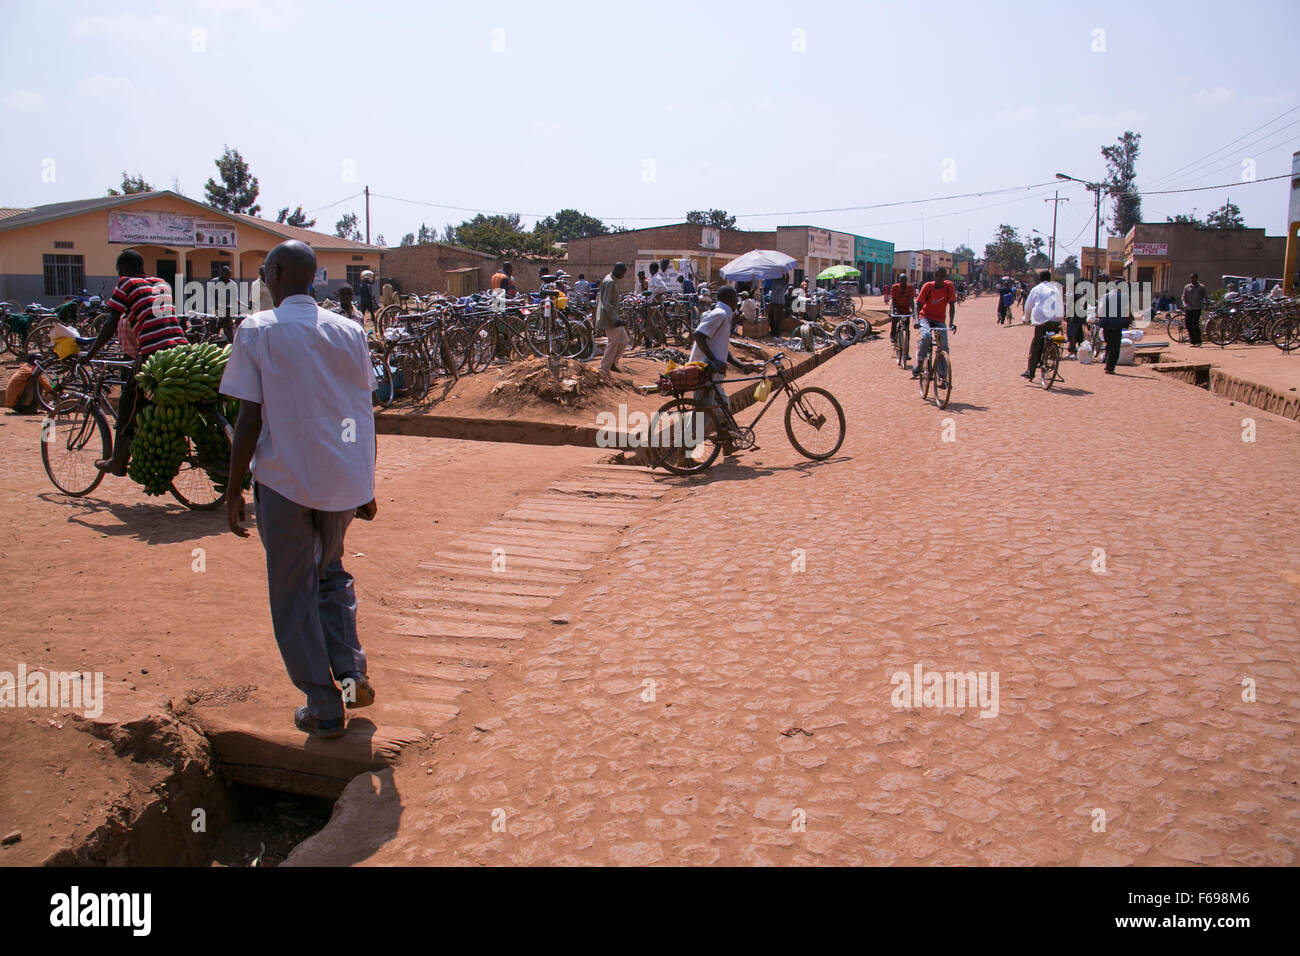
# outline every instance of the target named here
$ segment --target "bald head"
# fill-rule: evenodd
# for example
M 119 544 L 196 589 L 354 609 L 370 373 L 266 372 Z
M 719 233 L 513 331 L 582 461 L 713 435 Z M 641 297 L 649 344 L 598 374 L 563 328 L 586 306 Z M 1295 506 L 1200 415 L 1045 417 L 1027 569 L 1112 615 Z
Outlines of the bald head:
M 264 264 L 266 285 L 276 306 L 285 298 L 292 295 L 308 294 L 316 275 L 316 257 L 310 246 L 298 240 L 287 240 L 271 250 Z

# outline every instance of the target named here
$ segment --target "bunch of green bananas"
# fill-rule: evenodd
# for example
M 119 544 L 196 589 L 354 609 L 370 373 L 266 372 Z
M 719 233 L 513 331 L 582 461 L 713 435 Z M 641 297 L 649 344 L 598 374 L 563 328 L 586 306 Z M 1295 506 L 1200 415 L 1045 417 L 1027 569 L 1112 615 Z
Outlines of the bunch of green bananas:
M 137 376 L 137 381 L 155 405 L 164 407 L 190 405 L 215 401 L 229 354 L 229 346 L 221 347 L 211 343 L 182 345 L 154 353 L 144 364 Z
M 167 492 L 189 450 L 187 435 L 201 431 L 203 422 L 194 406 L 161 406 L 151 405 L 142 409 L 136 420 L 128 473 L 132 480 L 143 486 L 147 495 L 161 495 Z

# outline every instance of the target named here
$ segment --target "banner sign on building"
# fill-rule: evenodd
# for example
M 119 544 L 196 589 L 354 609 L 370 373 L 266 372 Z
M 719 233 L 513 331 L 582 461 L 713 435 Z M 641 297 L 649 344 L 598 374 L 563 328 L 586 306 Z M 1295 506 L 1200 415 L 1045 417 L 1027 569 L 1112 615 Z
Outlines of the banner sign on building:
M 835 232 L 831 234 L 832 244 L 832 257 L 838 260 L 850 260 L 854 258 L 854 237 L 849 234 Z
M 702 248 L 708 250 L 720 250 L 720 230 L 712 227 L 702 227 L 701 244 Z
M 1132 256 L 1168 256 L 1168 243 L 1140 243 L 1134 242 L 1132 249 Z
M 237 231 L 235 226 L 220 222 L 196 221 L 194 225 L 193 238 L 193 245 L 200 246 L 237 247 Z
M 828 230 L 808 228 L 808 257 L 832 258 L 831 234 Z
M 194 244 L 195 234 L 195 217 L 166 212 L 129 212 L 109 211 L 108 216 L 108 241 L 112 243 L 190 246 Z

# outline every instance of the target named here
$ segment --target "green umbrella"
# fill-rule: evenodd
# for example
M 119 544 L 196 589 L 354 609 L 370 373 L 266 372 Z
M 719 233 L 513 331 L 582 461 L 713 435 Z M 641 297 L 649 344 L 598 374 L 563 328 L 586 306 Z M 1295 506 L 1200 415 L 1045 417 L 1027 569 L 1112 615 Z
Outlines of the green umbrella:
M 824 279 L 829 280 L 860 277 L 861 273 L 856 269 L 847 265 L 838 265 L 827 268 L 816 277 L 819 281 Z

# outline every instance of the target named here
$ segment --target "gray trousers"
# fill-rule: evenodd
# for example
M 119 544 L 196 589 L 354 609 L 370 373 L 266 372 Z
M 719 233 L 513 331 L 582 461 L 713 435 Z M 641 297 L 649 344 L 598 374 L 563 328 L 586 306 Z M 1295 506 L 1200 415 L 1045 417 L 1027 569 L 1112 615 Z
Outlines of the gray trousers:
M 334 678 L 348 672 L 366 673 L 366 656 L 360 646 L 356 626 L 356 603 L 352 576 L 342 568 L 344 536 L 356 509 L 340 512 L 319 511 L 301 506 L 263 485 L 255 485 L 255 510 L 258 532 L 266 552 L 269 599 L 275 637 L 290 679 L 306 696 L 310 713 L 319 719 L 341 718 L 344 714 L 343 698 Z

